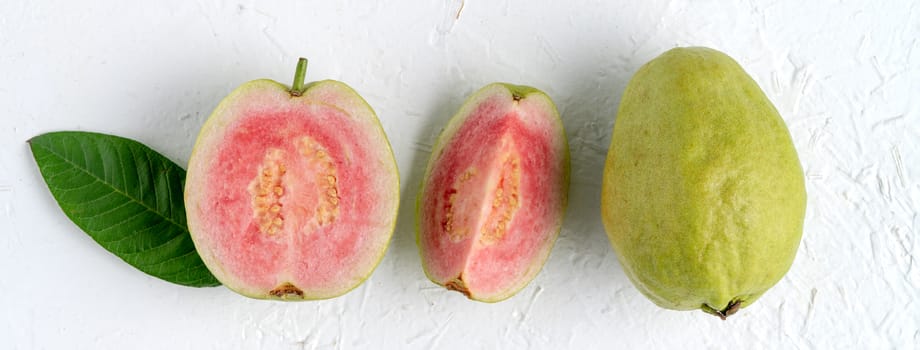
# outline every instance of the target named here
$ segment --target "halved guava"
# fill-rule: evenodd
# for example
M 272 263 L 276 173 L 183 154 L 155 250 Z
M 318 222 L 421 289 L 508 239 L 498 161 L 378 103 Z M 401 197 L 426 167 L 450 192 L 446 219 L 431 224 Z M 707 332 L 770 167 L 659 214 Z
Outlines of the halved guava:
M 189 229 L 197 250 L 210 271 L 227 287 L 245 296 L 263 299 L 299 300 L 330 298 L 341 295 L 356 287 L 369 276 L 384 254 L 395 225 L 399 198 L 398 171 L 388 140 L 373 110 L 356 92 L 343 83 L 329 80 L 311 83 L 304 88 L 302 80 L 305 63 L 302 59 L 293 89 L 270 80 L 257 80 L 243 84 L 222 101 L 203 126 L 189 161 L 185 192 Z
M 569 154 L 563 126 L 557 110 L 549 97 L 539 90 L 529 87 L 495 83 L 483 88 L 470 97 L 448 124 L 434 146 L 417 202 L 417 241 L 426 275 L 435 283 L 460 292 L 474 300 L 489 302 L 501 301 L 513 295 L 533 279 L 543 266 L 560 230 L 567 199 L 569 175 Z

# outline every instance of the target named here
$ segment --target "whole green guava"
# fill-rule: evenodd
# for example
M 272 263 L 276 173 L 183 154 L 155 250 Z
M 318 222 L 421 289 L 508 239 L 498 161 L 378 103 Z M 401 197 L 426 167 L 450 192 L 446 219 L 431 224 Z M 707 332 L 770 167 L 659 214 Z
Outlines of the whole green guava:
M 708 47 L 674 48 L 644 65 L 630 81 L 622 97 L 604 170 L 601 208 L 604 225 L 612 245 L 627 275 L 641 292 L 661 307 L 680 310 L 700 309 L 723 318 L 749 305 L 780 280 L 790 267 L 801 239 L 806 201 L 803 172 L 787 128 L 777 111 L 753 79 L 729 56 Z

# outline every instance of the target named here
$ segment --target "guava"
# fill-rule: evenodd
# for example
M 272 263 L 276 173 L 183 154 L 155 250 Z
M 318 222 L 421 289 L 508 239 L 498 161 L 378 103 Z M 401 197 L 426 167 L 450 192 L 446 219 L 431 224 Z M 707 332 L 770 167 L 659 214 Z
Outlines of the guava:
M 619 106 L 603 176 L 601 211 L 604 225 L 611 243 L 626 274 L 641 292 L 660 307 L 679 310 L 701 309 L 722 319 L 751 304 L 781 279 L 791 266 L 801 239 L 806 201 L 803 172 L 789 132 L 780 115 L 756 83 L 737 62 L 725 54 L 709 48 L 693 47 L 671 49 L 641 67 L 628 83 Z
M 569 153 L 562 122 L 552 100 L 541 91 L 530 87 L 497 83 L 486 86 L 471 96 L 447 124 L 433 148 L 417 202 L 417 240 L 425 273 L 433 282 L 459 292 L 476 301 L 495 302 L 509 298 L 529 283 L 542 268 L 559 233 L 567 200 L 569 177 Z
M 387 138 L 374 111 L 355 91 L 342 82 L 327 80 L 303 85 L 306 60 L 301 58 L 292 88 L 270 80 L 255 80 L 241 85 L 222 101 L 203 125 L 190 158 L 185 186 L 185 197 L 189 230 L 196 248 L 209 270 L 228 288 L 245 296 L 261 299 L 296 300 L 323 299 L 341 295 L 356 287 L 370 275 L 383 256 L 393 232 L 399 201 L 399 178 L 396 164 Z

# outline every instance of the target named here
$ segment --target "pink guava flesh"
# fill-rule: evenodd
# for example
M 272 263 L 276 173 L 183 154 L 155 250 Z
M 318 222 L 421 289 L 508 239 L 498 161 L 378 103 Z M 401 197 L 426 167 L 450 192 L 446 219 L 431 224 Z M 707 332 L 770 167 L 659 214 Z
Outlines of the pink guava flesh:
M 430 164 L 419 202 L 419 244 L 426 272 L 434 282 L 459 291 L 476 300 L 497 301 L 509 297 L 527 284 L 539 271 L 547 257 L 560 228 L 566 199 L 568 172 L 568 154 L 562 126 L 552 102 L 543 93 L 531 93 L 525 97 L 516 95 L 502 84 L 493 84 L 478 92 L 451 121 L 439 140 Z
M 340 96 L 354 93 L 340 83 L 314 86 L 301 97 L 292 97 L 278 85 L 257 81 L 258 86 L 238 89 L 215 113 L 203 130 L 190 164 L 186 189 L 190 229 L 199 252 L 210 269 L 225 285 L 245 295 L 258 298 L 315 299 L 337 296 L 357 286 L 368 276 L 382 256 L 392 232 L 398 200 L 398 179 L 392 154 L 373 113 L 357 96 Z

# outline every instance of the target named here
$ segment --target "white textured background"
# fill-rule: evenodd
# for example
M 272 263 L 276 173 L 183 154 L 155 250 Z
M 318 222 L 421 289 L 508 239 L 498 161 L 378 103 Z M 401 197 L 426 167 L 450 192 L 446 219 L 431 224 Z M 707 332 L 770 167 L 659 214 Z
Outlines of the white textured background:
M 532 348 L 767 348 L 914 348 L 920 345 L 920 184 L 920 3 L 914 1 L 695 1 L 694 6 L 680 1 L 534 1 L 274 1 L 12 1 L 0 2 L 0 349 L 71 349 Z M 336 79 L 349 83 L 375 107 L 393 146 L 401 170 L 403 203 L 398 226 L 385 259 L 367 282 L 346 296 L 320 302 L 282 303 L 245 299 L 222 287 L 197 289 L 172 285 L 141 273 L 98 246 L 63 215 L 42 181 L 25 140 L 40 133 L 65 129 L 106 132 L 139 140 L 185 165 L 200 125 L 222 97 L 242 82 L 265 76 L 288 84 L 298 55 L 311 58 L 307 80 Z M 602 168 L 619 98 L 630 76 L 645 62 L 673 46 L 708 45 L 733 55 L 762 86 L 788 123 L 806 173 L 809 198 L 803 244 L 789 274 L 755 304 L 724 322 L 703 313 L 662 310 L 645 299 L 628 281 L 609 246 L 599 215 L 599 191 Z M 480 304 L 436 287 L 424 277 L 414 242 L 412 205 L 429 150 L 440 129 L 469 93 L 494 80 L 540 87 L 554 99 L 564 119 L 572 153 L 573 183 L 564 229 L 542 273 L 516 297 L 497 304 Z

